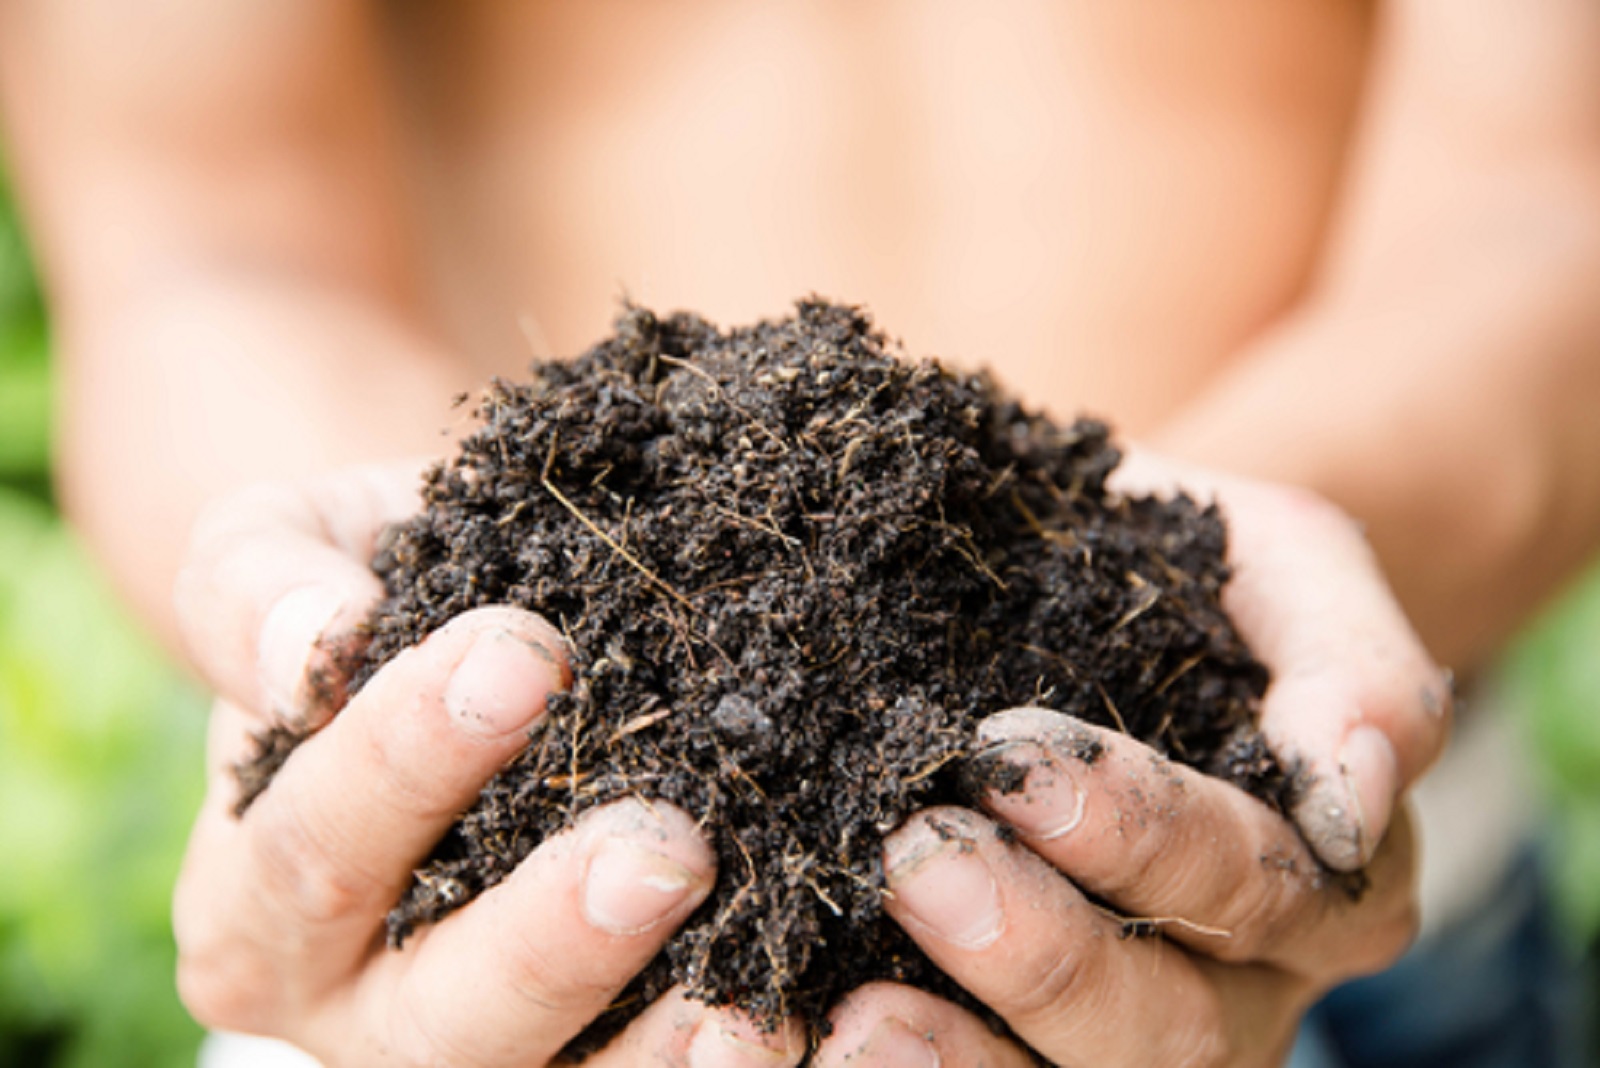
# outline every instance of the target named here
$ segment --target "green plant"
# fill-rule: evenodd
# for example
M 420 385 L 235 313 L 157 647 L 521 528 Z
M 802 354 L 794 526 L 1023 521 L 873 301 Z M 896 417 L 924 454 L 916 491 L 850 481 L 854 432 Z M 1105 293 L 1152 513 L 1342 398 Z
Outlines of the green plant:
M 3 172 L 0 168 L 0 483 L 40 496 L 47 496 L 49 440 L 50 382 L 45 308 L 30 268 L 22 235 Z
M 1555 848 L 1552 852 L 1558 902 L 1569 927 L 1585 943 L 1600 941 L 1600 568 L 1581 581 L 1524 637 L 1512 661 L 1512 677 L 1530 713 L 1529 723 L 1551 800 Z
M 15 216 L 0 174 L 0 1064 L 45 1068 L 192 1065 L 200 1033 L 176 1000 L 168 901 L 182 845 L 201 792 L 203 721 L 199 698 L 123 615 L 49 502 L 49 378 L 47 320 Z
M 192 1064 L 198 1032 L 175 1000 L 168 900 L 188 821 L 199 802 L 203 719 L 198 700 L 114 606 L 68 533 L 42 506 L 8 492 L 0 496 L 0 560 L 24 563 L 0 571 L 0 842 L 5 843 L 0 892 L 0 1049 L 23 1047 L 51 1055 L 29 1063 L 74 1066 Z

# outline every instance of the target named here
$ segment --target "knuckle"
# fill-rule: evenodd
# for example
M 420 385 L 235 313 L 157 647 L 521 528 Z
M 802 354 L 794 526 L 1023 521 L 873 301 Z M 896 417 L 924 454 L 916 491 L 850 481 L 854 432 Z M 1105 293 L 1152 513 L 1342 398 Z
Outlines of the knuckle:
M 431 729 L 419 698 L 413 697 L 404 707 L 395 709 L 398 714 L 388 717 L 383 728 L 367 732 L 364 742 L 373 775 L 398 806 L 410 816 L 425 820 L 455 815 L 461 806 L 458 791 L 452 788 L 451 769 L 457 762 L 438 759 L 439 753 L 448 752 L 452 738 Z
M 1371 725 L 1381 730 L 1385 727 L 1403 723 L 1411 704 L 1410 695 L 1404 692 L 1400 671 L 1386 673 L 1386 677 L 1370 677 L 1363 679 L 1354 692 L 1353 701 L 1356 712 L 1356 722 Z
M 1076 945 L 1058 946 L 1028 955 L 1007 977 L 1007 990 L 996 1000 L 1005 1003 L 994 1007 L 1011 1021 L 1042 1021 L 1054 1016 L 1069 1006 L 1086 1017 L 1095 1013 L 1107 994 L 1099 980 L 1104 976 L 1098 955 L 1089 941 Z
M 1296 911 L 1276 883 L 1252 873 L 1231 893 L 1224 896 L 1219 907 L 1216 926 L 1228 935 L 1219 940 L 1211 955 L 1226 963 L 1243 963 L 1261 959 L 1271 948 L 1279 943 L 1289 924 L 1289 915 Z
M 1419 774 L 1436 759 L 1449 738 L 1454 703 L 1444 673 L 1435 667 L 1422 650 L 1403 648 L 1376 651 L 1377 662 L 1366 672 L 1353 695 L 1359 721 L 1381 731 L 1395 747 L 1408 780 Z
M 1356 694 L 1356 699 L 1366 721 L 1384 724 L 1406 724 L 1414 721 L 1442 721 L 1450 711 L 1451 702 L 1448 690 L 1441 685 L 1443 674 L 1420 648 L 1409 647 L 1410 641 L 1397 641 L 1373 647 L 1370 653 L 1372 662 L 1360 678 L 1361 685 Z
M 559 1019 L 592 1011 L 597 1000 L 603 1004 L 612 985 L 589 974 L 589 969 L 597 966 L 595 958 L 561 965 L 551 958 L 549 949 L 525 932 L 517 931 L 503 939 L 499 967 L 505 988 L 519 1003 Z
M 345 919 L 360 910 L 367 900 L 367 881 L 335 859 L 339 852 L 331 847 L 293 800 L 293 791 L 280 791 L 274 817 L 259 824 L 250 838 L 263 889 L 270 902 L 300 926 L 318 927 Z
M 1209 954 L 1227 963 L 1246 963 L 1269 959 L 1281 955 L 1283 948 L 1295 942 L 1297 934 L 1323 912 L 1323 900 L 1316 883 L 1301 874 L 1303 868 L 1316 863 L 1308 857 L 1303 857 L 1289 869 L 1279 864 L 1261 864 L 1232 884 L 1233 893 L 1224 893 L 1216 914 L 1217 926 L 1228 933 Z M 1270 851 L 1262 851 L 1263 856 L 1276 855 Z
M 1173 873 L 1169 864 L 1175 843 L 1167 820 L 1149 820 L 1146 827 L 1124 839 L 1125 847 L 1110 854 L 1110 862 L 1100 881 L 1100 888 L 1106 896 L 1115 899 L 1136 894 L 1139 898 L 1167 900 L 1171 898 Z

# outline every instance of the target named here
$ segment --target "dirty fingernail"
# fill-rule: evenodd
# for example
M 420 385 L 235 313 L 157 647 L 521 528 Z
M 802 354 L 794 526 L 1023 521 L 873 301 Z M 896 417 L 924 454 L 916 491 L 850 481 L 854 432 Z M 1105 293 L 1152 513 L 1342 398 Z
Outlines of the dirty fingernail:
M 1336 784 L 1318 782 L 1293 807 L 1294 820 L 1306 841 L 1321 860 L 1331 868 L 1341 871 L 1353 871 L 1361 866 L 1360 847 L 1360 834 L 1356 820 L 1352 816 L 1352 801 L 1343 781 Z
M 1064 759 L 1036 741 L 1003 743 L 988 755 L 991 770 L 986 774 L 985 805 L 1012 825 L 1033 838 L 1045 840 L 1060 838 L 1076 828 L 1083 820 L 1087 796 Z
M 302 722 L 306 717 L 306 678 L 313 651 L 346 601 L 338 590 L 326 586 L 312 585 L 298 588 L 282 596 L 268 611 L 262 622 L 258 647 L 258 674 L 269 711 L 290 722 Z
M 893 911 L 910 924 L 965 950 L 981 949 L 998 940 L 1004 926 L 998 884 L 990 868 L 971 841 L 953 837 L 940 839 L 932 829 L 913 826 L 888 839 L 885 866 Z
M 673 915 L 691 895 L 702 896 L 709 886 L 707 881 L 671 857 L 625 838 L 611 837 L 603 840 L 589 862 L 583 887 L 582 904 L 585 917 L 592 925 L 611 934 L 632 935 L 648 931 Z
M 1376 728 L 1362 725 L 1351 732 L 1340 751 L 1339 764 L 1355 830 L 1355 845 L 1360 865 L 1370 861 L 1388 826 L 1398 785 L 1398 767 L 1393 747 L 1386 736 Z
M 714 1020 L 708 1020 L 698 1027 L 688 1049 L 687 1058 L 690 1068 L 765 1068 L 789 1062 L 793 1059 L 788 1052 L 750 1041 L 722 1027 Z
M 466 731 L 484 739 L 496 739 L 528 728 L 544 710 L 547 696 L 563 682 L 555 657 L 543 647 L 503 629 L 494 629 L 479 635 L 457 665 L 446 688 L 444 699 L 448 714 Z
M 918 1031 L 899 1019 L 887 1018 L 880 1022 L 855 1054 L 846 1059 L 853 1068 L 938 1068 L 943 1060 L 929 1033 Z

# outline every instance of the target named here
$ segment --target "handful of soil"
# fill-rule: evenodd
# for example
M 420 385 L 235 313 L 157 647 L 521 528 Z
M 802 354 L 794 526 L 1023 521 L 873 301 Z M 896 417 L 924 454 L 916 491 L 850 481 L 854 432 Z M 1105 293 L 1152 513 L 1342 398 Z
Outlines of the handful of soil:
M 625 309 L 614 335 L 573 362 L 536 364 L 531 384 L 493 383 L 481 405 L 482 428 L 426 480 L 423 513 L 389 531 L 373 565 L 387 586 L 353 685 L 457 614 L 489 603 L 523 606 L 556 623 L 571 640 L 573 679 L 521 756 L 499 773 L 435 851 L 388 919 L 394 945 L 499 882 L 537 845 L 590 808 L 630 794 L 673 803 L 704 822 L 720 863 L 712 897 L 578 1045 L 591 1049 L 677 980 L 706 1002 L 736 1005 L 767 1021 L 795 1012 L 815 1021 L 845 992 L 872 979 L 897 979 L 966 1000 L 882 911 L 881 838 L 920 806 L 972 802 L 975 723 L 1008 706 L 1040 705 L 1131 734 L 1161 753 L 1233 782 L 1281 808 L 1289 783 L 1253 724 L 1267 677 L 1221 611 L 1226 530 L 1214 506 L 1116 494 L 1105 483 L 1119 459 L 1103 424 L 1085 419 L 1063 429 L 1002 395 L 989 379 L 901 361 L 861 310 L 809 300 L 789 319 L 723 332 L 695 316 Z

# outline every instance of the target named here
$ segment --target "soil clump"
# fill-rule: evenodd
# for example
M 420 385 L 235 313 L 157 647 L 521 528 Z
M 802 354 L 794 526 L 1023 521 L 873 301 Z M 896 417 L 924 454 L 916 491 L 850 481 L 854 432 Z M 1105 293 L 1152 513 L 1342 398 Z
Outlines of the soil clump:
M 811 299 L 788 318 L 724 332 L 690 313 L 663 318 L 630 305 L 611 336 L 574 361 L 535 364 L 531 383 L 494 382 L 481 402 L 482 427 L 425 480 L 423 513 L 387 532 L 373 565 L 387 586 L 351 687 L 451 618 L 476 606 L 513 603 L 549 618 L 571 641 L 573 680 L 520 756 L 500 772 L 432 854 L 388 919 L 391 942 L 469 902 L 587 809 L 627 795 L 674 803 L 703 822 L 721 865 L 714 894 L 576 1048 L 593 1048 L 676 981 L 707 1002 L 737 1005 L 767 1021 L 792 1012 L 818 1022 L 842 994 L 871 979 L 905 981 L 970 1003 L 882 912 L 881 838 L 921 806 L 971 803 L 976 788 L 1016 789 L 1003 763 L 975 761 L 974 725 L 988 713 L 1031 703 L 1131 734 L 1164 755 L 1235 783 L 1282 810 L 1293 783 L 1256 732 L 1255 710 L 1268 678 L 1220 609 L 1227 533 L 1217 509 L 1189 500 L 1118 495 L 1106 483 L 1119 458 L 1103 423 L 1085 419 L 1063 428 L 1005 397 L 988 378 L 903 360 L 861 310 Z M 264 786 L 273 768 L 255 768 L 253 790 Z

